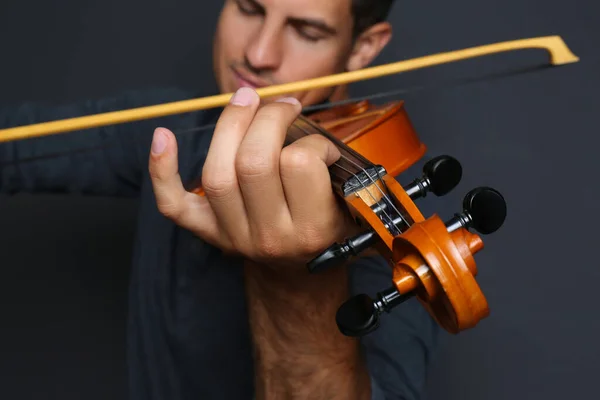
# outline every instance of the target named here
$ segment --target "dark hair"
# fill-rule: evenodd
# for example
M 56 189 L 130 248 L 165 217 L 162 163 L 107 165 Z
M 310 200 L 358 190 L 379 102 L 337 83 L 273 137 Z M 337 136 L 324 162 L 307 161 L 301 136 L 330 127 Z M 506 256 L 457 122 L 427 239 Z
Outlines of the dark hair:
M 394 0 L 351 0 L 351 12 L 354 18 L 353 36 L 356 37 L 358 36 L 371 26 L 383 21 L 386 20 Z

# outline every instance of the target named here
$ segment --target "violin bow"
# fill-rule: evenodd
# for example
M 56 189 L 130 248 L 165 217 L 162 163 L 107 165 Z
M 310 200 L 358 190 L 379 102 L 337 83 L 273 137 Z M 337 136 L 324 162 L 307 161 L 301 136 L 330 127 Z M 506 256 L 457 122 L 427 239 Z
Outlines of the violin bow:
M 498 53 L 529 49 L 542 49 L 548 52 L 551 65 L 558 66 L 578 62 L 579 58 L 571 51 L 560 36 L 554 35 L 508 41 L 429 55 L 354 71 L 306 80 L 260 88 L 256 90 L 261 99 L 295 92 L 336 86 L 434 66 Z M 225 106 L 229 101 L 233 93 L 222 94 L 187 100 L 91 115 L 22 126 L 0 130 L 0 143 L 73 131 L 140 120 Z

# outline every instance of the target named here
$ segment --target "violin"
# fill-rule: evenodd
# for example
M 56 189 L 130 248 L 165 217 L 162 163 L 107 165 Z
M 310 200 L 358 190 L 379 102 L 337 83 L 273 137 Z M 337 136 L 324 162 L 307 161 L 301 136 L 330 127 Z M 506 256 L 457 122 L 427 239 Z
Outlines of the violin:
M 430 193 L 442 197 L 455 188 L 461 180 L 462 168 L 460 162 L 447 154 L 436 157 L 425 163 L 422 176 L 403 187 L 394 178 L 422 158 L 426 150 L 411 122 L 401 100 L 375 106 L 366 100 L 342 105 L 334 105 L 327 110 L 299 116 L 289 128 L 284 146 L 306 135 L 317 134 L 323 135 L 336 145 L 342 155 L 329 169 L 333 188 L 363 232 L 324 250 L 307 264 L 308 272 L 315 274 L 373 250 L 385 258 L 393 271 L 389 287 L 374 295 L 360 294 L 341 304 L 336 315 L 337 326 L 342 334 L 355 337 L 368 334 L 379 326 L 380 316 L 415 296 L 440 326 L 451 334 L 475 327 L 489 313 L 488 303 L 475 278 L 478 270 L 473 256 L 485 247 L 481 236 L 496 232 L 504 223 L 507 213 L 506 201 L 498 191 L 490 187 L 478 187 L 465 194 L 461 211 L 445 222 L 436 214 L 425 219 L 416 202 Z M 257 89 L 259 96 L 267 97 L 356 81 L 500 52 L 534 48 L 547 50 L 552 65 L 563 65 L 579 61 L 558 35 L 504 42 L 434 55 L 332 76 Z M 0 142 L 132 121 L 226 105 L 231 97 L 232 93 L 197 99 L 0 130 Z M 199 195 L 204 194 L 197 180 L 188 190 Z
M 458 185 L 462 176 L 462 166 L 455 158 L 445 155 L 436 157 L 425 164 L 422 176 L 404 188 L 393 178 L 422 158 L 426 150 L 409 119 L 402 100 L 378 106 L 363 101 L 334 108 L 307 116 L 299 116 L 287 131 L 285 146 L 306 135 L 322 134 L 336 145 L 341 154 L 340 159 L 329 167 L 332 184 L 337 195 L 342 199 L 353 218 L 365 231 L 325 250 L 307 265 L 309 273 L 317 273 L 350 260 L 366 251 L 374 249 L 387 260 L 393 271 L 392 284 L 373 299 L 366 294 L 357 295 L 341 305 L 337 313 L 336 320 L 340 332 L 349 336 L 362 336 L 376 329 L 379 324 L 379 316 L 411 297 L 416 296 L 440 325 L 452 333 L 474 326 L 489 313 L 487 302 L 474 277 L 477 271 L 473 255 L 484 247 L 481 238 L 467 230 L 473 228 L 481 233 L 489 234 L 499 229 L 505 220 L 507 209 L 503 196 L 494 189 L 485 187 L 473 189 L 465 198 L 462 213 L 444 223 L 435 215 L 427 219 L 422 215 L 414 201 L 431 193 L 437 196 L 445 195 Z M 197 181 L 188 190 L 199 195 L 205 195 Z

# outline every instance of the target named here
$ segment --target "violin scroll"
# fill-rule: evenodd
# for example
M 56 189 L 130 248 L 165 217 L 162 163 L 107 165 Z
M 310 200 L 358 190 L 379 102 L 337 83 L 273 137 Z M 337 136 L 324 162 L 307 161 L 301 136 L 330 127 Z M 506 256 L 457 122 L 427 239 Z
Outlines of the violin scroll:
M 406 231 L 394 239 L 394 247 L 393 286 L 377 294 L 375 300 L 365 294 L 356 295 L 345 302 L 338 310 L 336 320 L 340 332 L 347 336 L 363 336 L 377 329 L 380 323 L 380 315 L 384 312 L 389 312 L 395 307 L 412 297 L 416 296 L 437 322 L 449 332 L 455 333 L 472 327 L 489 314 L 487 302 L 474 278 L 477 272 L 473 255 L 484 247 L 480 237 L 467 231 L 470 227 L 482 234 L 491 234 L 501 227 L 506 217 L 506 203 L 502 195 L 493 188 L 480 187 L 468 192 L 463 201 L 464 210 L 445 223 L 435 215 L 424 221 L 415 223 Z

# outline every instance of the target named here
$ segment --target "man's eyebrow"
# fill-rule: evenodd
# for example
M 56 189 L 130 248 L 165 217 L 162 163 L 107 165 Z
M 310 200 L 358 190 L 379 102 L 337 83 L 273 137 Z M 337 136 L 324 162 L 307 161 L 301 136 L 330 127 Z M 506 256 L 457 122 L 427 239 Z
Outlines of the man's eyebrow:
M 308 18 L 293 18 L 291 17 L 287 19 L 291 24 L 295 25 L 306 26 L 310 26 L 316 28 L 332 35 L 337 33 L 337 30 L 333 27 L 321 20 Z

